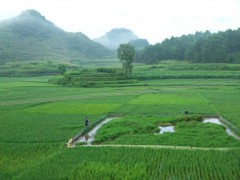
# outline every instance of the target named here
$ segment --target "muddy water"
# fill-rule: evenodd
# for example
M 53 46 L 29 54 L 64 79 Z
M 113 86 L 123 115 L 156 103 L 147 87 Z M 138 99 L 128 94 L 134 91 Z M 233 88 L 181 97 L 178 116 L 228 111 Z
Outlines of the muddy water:
M 80 137 L 78 141 L 76 142 L 85 142 L 89 145 L 92 145 L 90 144 L 94 141 L 95 137 L 96 134 L 99 129 L 105 124 L 114 119 L 115 118 L 108 118 L 106 119 L 102 122 L 99 124 L 94 128 L 85 136 L 84 137 Z
M 219 125 L 223 125 L 223 123 L 221 123 L 221 121 L 217 118 L 207 118 L 203 120 L 203 123 L 211 123 Z
M 170 133 L 175 132 L 174 127 L 175 126 L 168 126 L 162 127 L 164 126 L 158 126 L 158 127 L 160 130 L 159 134 L 162 134 L 166 132 L 172 132 Z
M 207 118 L 203 120 L 203 123 L 211 123 L 223 126 L 226 128 L 226 132 L 229 136 L 233 136 L 235 139 L 240 140 L 240 137 L 233 133 L 229 127 L 224 124 L 217 118 Z

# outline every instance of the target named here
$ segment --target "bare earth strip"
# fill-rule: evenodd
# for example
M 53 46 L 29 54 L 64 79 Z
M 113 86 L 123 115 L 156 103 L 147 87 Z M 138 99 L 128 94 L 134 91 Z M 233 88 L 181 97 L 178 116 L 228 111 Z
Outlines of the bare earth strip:
M 159 145 L 118 145 L 111 144 L 107 145 L 90 145 L 76 146 L 79 147 L 110 147 L 117 147 L 115 148 L 122 147 L 139 148 L 144 148 L 161 149 L 174 149 L 191 150 L 195 150 L 212 151 L 226 151 L 240 149 L 239 147 L 220 148 L 214 148 L 202 147 L 198 147 L 182 146 L 175 146 Z

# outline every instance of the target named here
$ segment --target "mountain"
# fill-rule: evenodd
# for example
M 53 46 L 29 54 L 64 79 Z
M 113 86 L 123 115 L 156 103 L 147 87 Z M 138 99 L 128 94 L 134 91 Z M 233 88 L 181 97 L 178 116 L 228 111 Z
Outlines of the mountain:
M 18 60 L 70 60 L 84 58 L 97 58 L 113 56 L 113 52 L 100 44 L 90 40 L 87 36 L 80 32 L 74 33 L 66 32 L 55 25 L 35 10 L 26 10 L 19 15 L 10 19 L 0 22 L 0 63 L 5 61 Z
M 104 35 L 98 38 L 94 39 L 94 41 L 101 43 L 103 45 L 108 48 L 112 50 L 116 50 L 119 46 L 120 44 L 129 43 L 127 42 L 132 41 L 138 39 L 137 35 L 136 35 L 130 30 L 123 28 L 115 28 L 117 29 L 113 29 L 109 32 L 108 32 Z

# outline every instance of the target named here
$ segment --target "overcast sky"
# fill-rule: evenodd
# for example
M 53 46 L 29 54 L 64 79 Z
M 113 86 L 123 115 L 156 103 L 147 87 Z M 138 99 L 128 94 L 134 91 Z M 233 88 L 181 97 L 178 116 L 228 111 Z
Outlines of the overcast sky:
M 154 44 L 172 36 L 179 36 L 186 34 L 194 33 L 197 31 L 203 31 L 210 30 L 211 32 L 224 31 L 228 29 L 236 29 L 240 27 L 240 0 L 0 0 L 0 20 L 2 20 L 20 14 L 20 12 L 29 9 L 34 9 L 38 11 L 53 23 L 66 31 L 77 32 L 81 32 L 85 34 L 90 38 L 94 38 L 99 37 L 114 28 L 119 28 L 123 27 L 132 30 L 138 37 L 148 39 L 150 43 Z

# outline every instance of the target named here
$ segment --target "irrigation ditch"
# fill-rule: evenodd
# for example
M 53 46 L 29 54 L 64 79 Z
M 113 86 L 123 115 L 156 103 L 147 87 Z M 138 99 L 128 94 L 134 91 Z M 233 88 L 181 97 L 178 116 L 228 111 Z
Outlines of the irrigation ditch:
M 78 147 L 127 147 L 132 148 L 130 147 L 142 148 L 173 149 L 197 150 L 211 150 L 226 151 L 236 149 L 240 149 L 240 147 L 224 147 L 220 148 L 204 147 L 181 146 L 161 145 L 127 145 L 111 144 L 105 145 L 101 144 L 97 145 L 93 145 L 92 143 L 96 134 L 98 129 L 105 124 L 114 119 L 118 117 L 110 116 L 107 114 L 98 119 L 89 126 L 84 128 L 83 130 L 72 138 L 69 139 L 67 143 L 64 144 L 69 148 Z M 211 116 L 203 116 L 203 123 L 212 123 L 224 126 L 226 129 L 227 134 L 234 137 L 235 139 L 240 140 L 240 130 L 221 116 L 213 115 Z M 77 147 L 77 143 L 85 143 L 82 145 Z
M 93 129 L 99 124 L 105 120 L 107 118 L 108 114 L 105 115 L 98 119 L 88 126 L 86 127 L 76 135 L 72 138 L 71 137 L 65 145 L 68 147 L 75 147 L 77 142 L 78 142 L 81 137 L 83 137 Z

